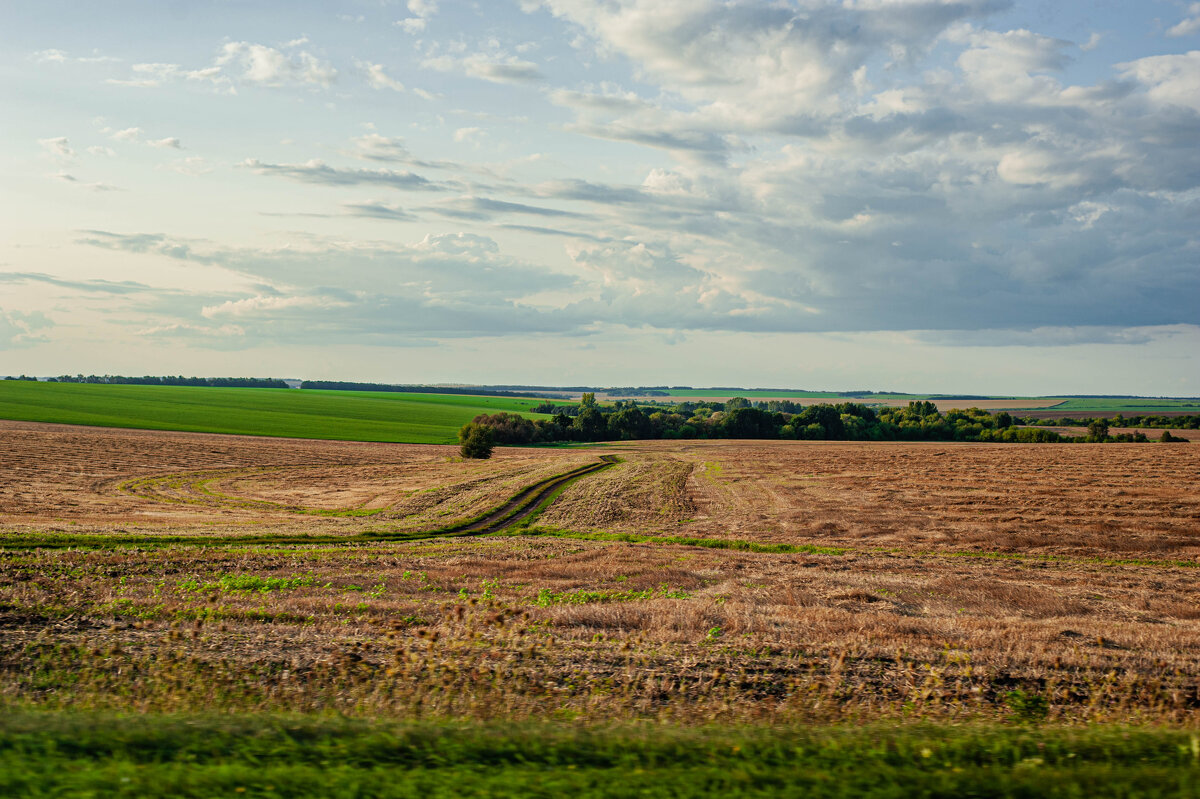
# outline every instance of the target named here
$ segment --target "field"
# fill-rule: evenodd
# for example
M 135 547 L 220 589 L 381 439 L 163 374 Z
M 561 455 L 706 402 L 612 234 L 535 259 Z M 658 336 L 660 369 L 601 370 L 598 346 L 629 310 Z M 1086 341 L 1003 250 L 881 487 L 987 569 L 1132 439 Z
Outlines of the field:
M 1118 413 L 1129 415 L 1152 415 L 1166 413 L 1181 413 L 1200 414 L 1200 399 L 1148 398 L 1115 399 L 1105 398 L 1070 398 L 1054 408 L 1070 413 L 1088 412 L 1094 415 L 1114 415 Z
M 456 440 L 458 429 L 480 413 L 515 412 L 535 418 L 549 418 L 526 411 L 543 401 L 479 396 L 336 391 L 49 383 L 0 380 L 0 419 L 115 427 L 325 439 L 446 444 Z
M 38 784 L 46 795 L 170 783 L 182 795 L 298 793 L 280 785 L 393 785 L 359 795 L 453 795 L 456 788 L 547 795 L 569 789 L 588 795 L 693 795 L 804 790 L 816 795 L 863 795 L 900 778 L 935 795 L 1030 795 L 1042 779 L 1062 780 L 1064 795 L 1119 795 L 1131 785 L 1150 795 L 1189 795 L 1200 778 L 1200 581 L 1200 448 L 1192 445 L 977 445 L 804 442 L 647 442 L 578 449 L 499 449 L 491 461 L 462 461 L 449 446 L 279 439 L 0 422 L 0 708 L 0 789 L 19 794 Z M 522 526 L 466 526 L 530 485 L 599 461 L 605 455 L 620 462 L 558 488 Z M 340 772 L 326 755 L 295 756 L 310 738 L 346 758 Z M 577 764 L 576 773 L 546 769 L 551 762 Z M 133 728 L 117 714 L 143 714 Z
M 802 405 L 814 405 L 828 403 L 858 402 L 876 406 L 903 407 L 913 401 L 926 399 L 932 395 L 883 394 L 848 396 L 830 392 L 783 391 L 763 390 L 719 391 L 708 389 L 672 390 L 668 396 L 642 397 L 634 398 L 661 402 L 723 402 L 733 397 L 742 397 L 756 401 L 786 400 Z M 1005 410 L 1057 408 L 1065 401 L 1060 398 L 1015 398 L 989 397 L 976 399 L 935 399 L 931 400 L 941 412 L 972 407 L 994 411 Z M 618 393 L 604 395 L 605 400 L 630 398 Z
M 1164 432 L 1163 428 L 1112 427 L 1108 430 L 1110 435 L 1129 434 L 1141 433 L 1152 441 L 1157 440 Z M 1044 427 L 1041 428 L 1064 436 L 1077 437 L 1083 437 L 1088 435 L 1087 427 L 1075 426 L 1068 427 Z M 1200 441 L 1200 430 L 1190 429 L 1169 429 L 1170 434 L 1174 437 L 1183 438 L 1189 441 Z

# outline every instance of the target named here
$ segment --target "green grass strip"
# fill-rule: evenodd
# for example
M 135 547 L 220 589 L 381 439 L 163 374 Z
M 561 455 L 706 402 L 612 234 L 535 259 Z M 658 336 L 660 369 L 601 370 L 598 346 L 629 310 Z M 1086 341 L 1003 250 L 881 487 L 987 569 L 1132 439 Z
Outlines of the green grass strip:
M 995 725 L 869 725 L 857 727 L 597 726 L 574 723 L 404 723 L 328 718 L 243 715 L 208 717 L 79 715 L 15 712 L 0 718 L 0 795 L 25 797 L 264 796 L 427 797 L 467 796 L 680 797 L 722 796 L 891 797 L 1193 797 L 1200 788 L 1200 742 L 1194 732 L 1158 728 L 1106 727 L 1033 729 Z

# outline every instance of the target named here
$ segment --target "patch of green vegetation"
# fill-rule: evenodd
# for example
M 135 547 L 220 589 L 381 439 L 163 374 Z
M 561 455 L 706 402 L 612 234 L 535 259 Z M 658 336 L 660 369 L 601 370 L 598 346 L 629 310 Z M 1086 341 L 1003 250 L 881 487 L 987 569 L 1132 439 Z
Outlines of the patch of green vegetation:
M 262 577 L 257 575 L 237 574 L 224 574 L 214 581 L 203 583 L 193 579 L 180 581 L 178 586 L 181 591 L 189 592 L 210 591 L 270 593 L 274 591 L 293 590 L 302 587 L 317 585 L 317 580 L 310 574 L 287 577 Z
M 277 389 L 46 383 L 24 381 L 0 381 L 0 418 L 24 421 L 93 425 L 115 427 L 326 439 L 447 444 L 456 443 L 458 429 L 479 414 L 506 411 L 544 420 L 551 417 L 527 412 L 537 401 L 478 396 Z
M 989 725 L 872 725 L 853 727 L 677 727 L 658 725 L 603 727 L 571 723 L 465 725 L 451 722 L 414 724 L 332 718 L 249 715 L 217 717 L 88 715 L 8 712 L 0 720 L 0 794 L 27 797 L 263 796 L 450 797 L 464 796 L 685 797 L 729 796 L 886 797 L 920 796 L 1041 797 L 1171 797 L 1195 795 L 1200 788 L 1200 745 L 1194 732 L 1157 728 L 1036 728 Z

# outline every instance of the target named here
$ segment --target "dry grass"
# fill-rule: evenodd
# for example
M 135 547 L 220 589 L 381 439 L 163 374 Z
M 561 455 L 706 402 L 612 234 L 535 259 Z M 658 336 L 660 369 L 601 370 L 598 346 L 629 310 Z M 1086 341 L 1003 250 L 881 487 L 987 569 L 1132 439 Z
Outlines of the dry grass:
M 539 521 L 576 537 L 518 536 L 310 546 L 231 543 L 204 547 L 0 550 L 0 695 L 10 702 L 171 709 L 279 707 L 409 715 L 531 716 L 554 709 L 591 716 L 754 719 L 1004 714 L 1006 693 L 1017 686 L 1049 698 L 1053 717 L 1196 723 L 1200 705 L 1199 462 L 1190 448 L 1148 445 L 982 446 L 697 442 L 611 447 L 624 463 L 571 485 Z M 49 529 L 201 530 L 204 514 L 216 514 L 224 534 L 363 529 L 381 517 L 311 517 L 294 508 L 385 509 L 393 525 L 431 519 L 431 508 L 473 508 L 566 466 L 595 459 L 595 450 L 506 450 L 489 464 L 448 462 L 446 449 L 9 427 L 2 430 L 6 455 L 3 494 L 4 527 L 31 537 Z M 663 534 L 795 545 L 783 554 L 666 544 Z M 186 474 L 130 496 L 117 486 L 139 478 Z M 588 531 L 650 535 L 642 542 L 587 540 Z M 837 545 L 841 550 L 793 551 L 806 544 Z

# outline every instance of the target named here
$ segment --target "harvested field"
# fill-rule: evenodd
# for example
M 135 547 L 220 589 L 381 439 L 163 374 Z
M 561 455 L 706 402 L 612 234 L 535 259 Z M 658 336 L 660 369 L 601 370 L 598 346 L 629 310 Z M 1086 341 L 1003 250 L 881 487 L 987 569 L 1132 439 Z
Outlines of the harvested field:
M 522 486 L 595 460 L 591 453 L 574 450 L 503 449 L 489 461 L 462 461 L 454 447 L 360 442 L 338 442 L 111 429 L 0 421 L 0 523 L 11 529 L 68 525 L 74 531 L 121 529 L 155 531 L 168 524 L 173 534 L 249 524 L 315 532 L 362 530 L 364 525 L 385 522 L 394 529 L 428 529 L 474 517 L 508 498 Z
M 1164 433 L 1164 428 L 1126 427 L 1113 427 L 1109 429 L 1109 435 L 1141 433 L 1152 441 L 1156 440 Z M 1088 435 L 1087 427 L 1068 426 L 1070 427 L 1046 427 L 1042 428 L 1063 436 L 1084 437 Z M 1187 439 L 1189 441 L 1200 441 L 1200 430 L 1190 429 L 1173 429 L 1166 429 L 1174 437 Z
M 500 450 L 491 462 L 459 462 L 449 447 L 278 440 L 4 424 L 0 482 L 0 696 L 7 702 L 56 707 L 134 707 L 144 710 L 272 709 L 422 716 L 650 718 L 743 720 L 1008 717 L 1014 688 L 1045 698 L 1050 718 L 1196 723 L 1200 711 L 1200 448 L 1184 445 L 979 445 L 782 442 L 652 442 L 584 449 Z M 604 453 L 622 461 L 570 484 L 544 509 L 533 528 L 465 538 L 420 533 L 499 505 L 523 487 L 597 460 Z

